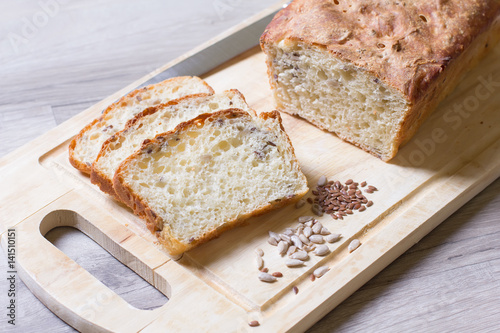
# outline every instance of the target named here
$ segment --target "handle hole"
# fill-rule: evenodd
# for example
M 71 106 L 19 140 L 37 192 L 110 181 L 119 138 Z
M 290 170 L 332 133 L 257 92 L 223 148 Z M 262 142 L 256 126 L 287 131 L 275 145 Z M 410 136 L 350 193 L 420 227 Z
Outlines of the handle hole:
M 77 263 L 133 307 L 143 310 L 152 310 L 162 306 L 168 301 L 167 297 L 128 267 L 124 265 L 98 244 L 79 230 L 73 227 L 62 226 L 54 228 L 45 234 L 45 238 L 60 250 Z

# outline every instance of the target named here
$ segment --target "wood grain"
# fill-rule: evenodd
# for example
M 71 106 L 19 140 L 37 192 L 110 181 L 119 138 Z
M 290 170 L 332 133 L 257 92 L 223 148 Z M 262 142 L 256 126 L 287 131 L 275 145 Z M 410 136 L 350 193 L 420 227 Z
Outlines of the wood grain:
M 403 331 L 410 328 L 415 331 L 469 330 L 478 327 L 483 330 L 498 330 L 498 290 L 494 288 L 498 283 L 498 269 L 499 249 L 495 241 L 499 234 L 498 221 L 495 209 L 499 202 L 499 182 L 497 181 L 462 209 L 455 214 L 425 239 L 317 324 L 311 331 Z M 0 135 L 7 129 L 5 152 L 10 151 L 23 140 L 27 141 L 52 126 L 50 121 L 68 119 L 71 108 L 77 112 L 101 98 L 133 81 L 137 76 L 129 80 L 114 74 L 122 68 L 144 70 L 144 64 L 140 58 L 140 51 L 132 60 L 118 54 L 116 50 L 100 50 L 101 54 L 92 54 L 91 47 L 83 60 L 96 62 L 74 71 L 83 74 L 69 79 L 73 84 L 65 85 L 55 79 L 68 75 L 64 71 L 69 67 L 78 66 L 70 60 L 82 46 L 73 41 L 64 46 L 52 41 L 57 34 L 57 29 L 48 36 L 45 47 L 36 40 L 43 37 L 46 30 L 41 30 L 28 44 L 33 54 L 21 54 L 19 59 L 10 58 L 0 69 L 13 84 L 3 84 L 1 92 L 10 95 L 2 97 L 1 113 L 8 121 L 2 124 Z M 33 328 L 54 331 L 72 330 L 36 302 L 26 289 L 19 289 L 19 323 L 27 330 Z M 113 11 L 120 11 L 122 17 L 115 22 L 118 26 L 136 17 L 134 10 L 119 7 L 116 2 L 110 4 L 108 15 Z M 112 35 L 124 33 L 110 22 L 100 29 L 110 29 L 111 38 L 106 42 L 120 44 Z M 104 44 L 99 30 L 89 28 L 95 39 L 89 43 L 99 47 Z M 33 2 L 33 12 L 23 8 L 9 8 L 11 13 L 18 10 L 21 17 L 39 10 L 38 4 Z M 58 70 L 40 63 L 40 56 L 46 56 L 53 66 L 62 63 Z M 79 11 L 85 11 L 86 5 L 76 7 L 67 7 L 70 13 L 82 15 Z M 31 70 L 40 70 L 46 74 L 33 77 L 24 66 L 32 64 Z M 24 126 L 22 132 L 15 129 L 18 125 L 25 124 L 22 118 L 35 119 L 30 126 Z M 51 54 L 66 47 L 74 49 L 65 56 Z M 146 34 L 137 25 L 135 34 L 143 38 Z M 49 25 L 63 15 L 62 10 L 44 29 L 51 29 Z M 98 91 L 107 89 L 111 81 L 116 87 L 104 93 Z M 57 84 L 45 82 L 44 77 L 52 77 Z M 88 4 L 88 10 L 96 15 L 97 10 Z M 109 67 L 111 59 L 120 65 Z M 18 26 L 14 23 L 9 26 L 17 32 Z M 51 119 L 49 110 L 58 110 Z M 74 102 L 71 93 L 81 97 Z M 24 109 L 23 116 L 18 116 L 17 111 Z M 38 304 L 39 312 L 33 310 L 34 304 Z M 154 39 L 145 42 L 145 46 L 152 43 Z M 89 25 L 84 19 L 81 26 Z M 93 93 L 102 94 L 94 99 Z M 34 134 L 27 133 L 33 128 Z M 128 66 L 129 61 L 136 64 Z M 128 15 L 129 20 L 122 19 Z

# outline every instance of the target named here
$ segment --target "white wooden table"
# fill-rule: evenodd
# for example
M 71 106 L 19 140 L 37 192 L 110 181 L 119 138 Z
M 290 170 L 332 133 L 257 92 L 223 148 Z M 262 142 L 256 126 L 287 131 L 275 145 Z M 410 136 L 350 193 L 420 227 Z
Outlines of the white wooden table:
M 151 0 L 138 1 L 128 0 L 89 1 L 64 0 L 26 0 L 0 2 L 0 158 L 140 77 L 269 6 L 274 1 L 210 0 L 167 1 Z M 500 197 L 500 179 L 496 181 L 439 226 L 426 237 L 310 329 L 311 332 L 457 332 L 500 331 Z M 71 229 L 55 229 L 47 237 L 57 246 L 134 306 L 144 309 L 160 306 L 166 301 L 165 297 L 85 236 Z M 3 255 L 0 264 L 0 326 L 0 331 L 39 332 L 68 332 L 74 330 L 54 315 L 18 280 L 16 294 L 17 306 L 16 327 L 7 324 L 7 270 L 6 261 Z

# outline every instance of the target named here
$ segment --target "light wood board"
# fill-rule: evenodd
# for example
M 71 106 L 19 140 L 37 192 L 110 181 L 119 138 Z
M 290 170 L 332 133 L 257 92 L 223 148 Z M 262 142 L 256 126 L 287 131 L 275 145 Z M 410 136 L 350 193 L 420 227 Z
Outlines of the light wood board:
M 1 228 L 15 226 L 18 233 L 18 261 L 21 277 L 34 293 L 59 316 L 79 330 L 154 331 L 167 328 L 192 331 L 197 329 L 267 331 L 303 330 L 315 322 L 422 237 L 470 198 L 499 176 L 500 166 L 498 115 L 500 100 L 494 86 L 483 82 L 500 82 L 500 70 L 494 54 L 469 75 L 393 161 L 387 164 L 338 139 L 333 135 L 319 130 L 302 120 L 283 114 L 285 128 L 290 136 L 303 169 L 311 185 L 323 174 L 333 179 L 367 181 L 380 189 L 370 197 L 376 204 L 366 211 L 337 222 L 326 216 L 319 220 L 331 230 L 344 234 L 342 241 L 331 246 L 332 254 L 322 259 L 312 258 L 303 269 L 284 268 L 283 261 L 266 242 L 268 230 L 280 231 L 289 226 L 296 226 L 296 217 L 310 213 L 306 207 L 299 210 L 289 207 L 258 218 L 185 255 L 180 261 L 174 262 L 154 246 L 154 239 L 129 210 L 103 195 L 67 163 L 67 142 L 109 102 L 141 82 L 137 82 L 22 148 L 0 162 L 2 185 L 14 190 L 2 192 L 1 215 L 10 218 Z M 134 309 L 44 239 L 42 235 L 59 225 L 72 225 L 85 232 L 123 262 L 171 298 L 164 307 L 151 311 Z M 244 93 L 250 105 L 259 111 L 270 111 L 272 106 L 262 54 L 255 48 L 205 76 L 217 92 L 235 87 Z M 285 275 L 277 284 L 264 284 L 257 280 L 254 259 L 256 246 L 264 249 L 266 266 Z M 312 283 L 307 276 L 318 265 L 330 265 L 330 272 Z M 351 238 L 359 238 L 363 245 L 352 254 L 347 253 L 346 246 Z M 246 322 L 259 319 L 261 327 L 249 328 Z M 290 291 L 295 284 L 301 291 L 296 296 Z M 462 106 L 462 113 L 457 111 L 456 105 Z M 489 92 L 488 99 L 480 98 Z

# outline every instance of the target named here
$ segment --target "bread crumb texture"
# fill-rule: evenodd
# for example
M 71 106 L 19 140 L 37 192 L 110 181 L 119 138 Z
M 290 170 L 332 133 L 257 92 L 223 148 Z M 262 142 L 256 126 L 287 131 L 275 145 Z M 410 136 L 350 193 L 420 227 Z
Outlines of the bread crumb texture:
M 212 95 L 206 94 L 190 95 L 158 107 L 151 113 L 137 119 L 132 125 L 117 133 L 113 139 L 103 146 L 98 158 L 92 167 L 98 171 L 111 182 L 113 178 L 114 174 L 121 162 L 140 148 L 144 140 L 153 138 L 158 134 L 173 130 L 177 125 L 185 121 L 195 118 L 201 114 L 219 111 L 233 107 L 241 109 L 246 111 L 250 110 L 242 94 L 236 90 L 231 90 L 221 93 Z
M 281 127 L 279 115 L 276 111 L 274 116 L 252 117 L 247 112 L 226 110 L 203 116 L 182 125 L 174 132 L 157 136 L 155 140 L 144 145 L 141 150 L 123 163 L 118 171 L 120 180 L 130 192 L 147 204 L 162 221 L 160 239 L 175 239 L 185 244 L 205 238 L 216 230 L 266 208 L 275 203 L 304 195 L 307 191 L 307 181 L 301 171 L 287 136 Z

